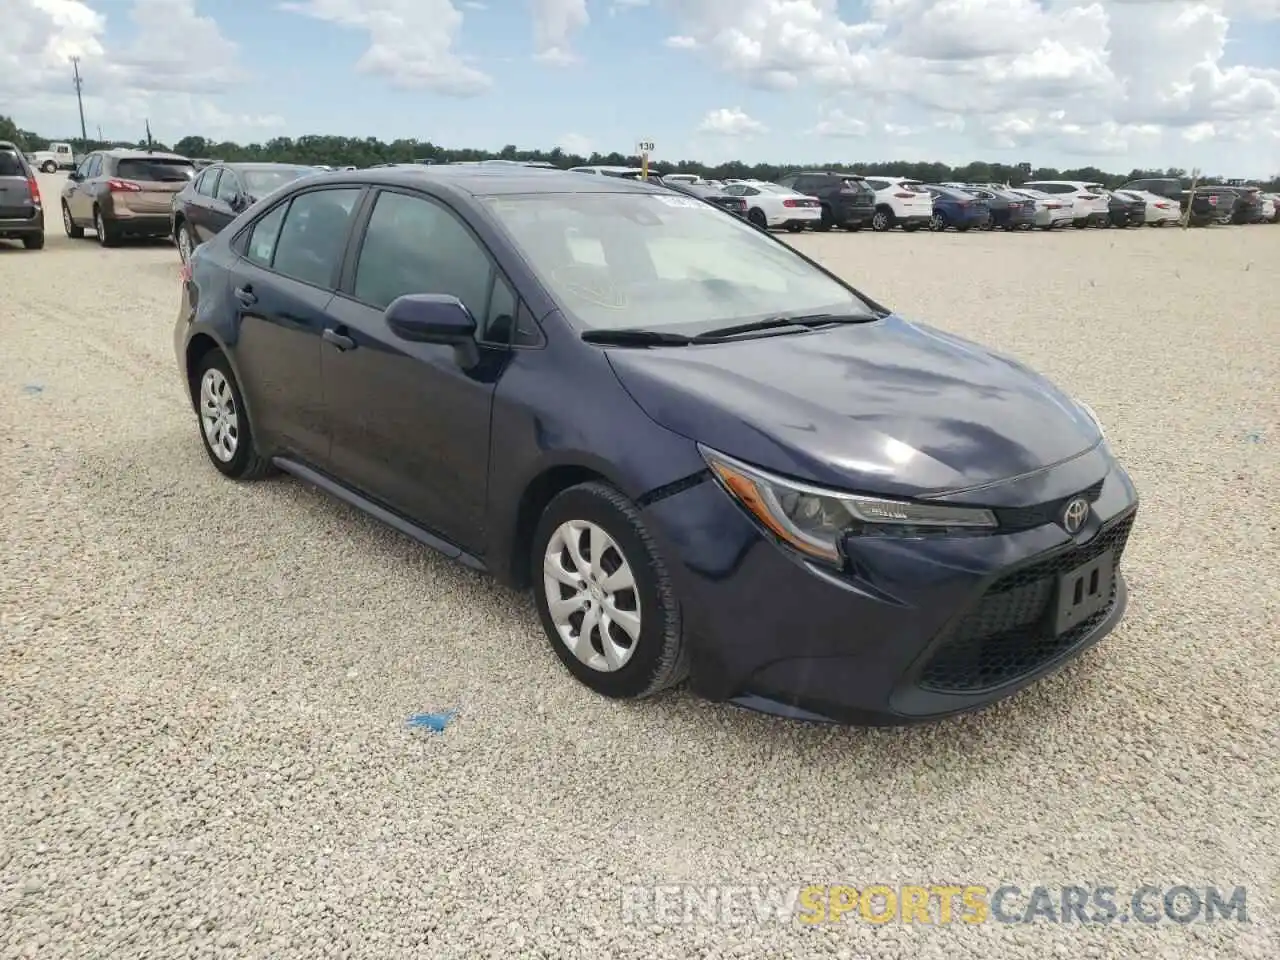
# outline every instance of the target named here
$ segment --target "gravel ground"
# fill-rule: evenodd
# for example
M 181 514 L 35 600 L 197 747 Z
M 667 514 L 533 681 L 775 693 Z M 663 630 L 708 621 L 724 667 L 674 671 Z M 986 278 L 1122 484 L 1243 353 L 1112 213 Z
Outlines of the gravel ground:
M 44 252 L 0 249 L 0 540 L 0 956 L 46 958 L 299 957 L 798 958 L 1273 958 L 1278 955 L 1277 642 L 1280 632 L 1276 490 L 1280 483 L 1280 343 L 1274 265 L 1280 262 L 1280 227 L 971 235 L 809 235 L 796 243 L 900 311 L 997 346 L 1044 370 L 1097 409 L 1145 499 L 1125 562 L 1133 601 L 1124 625 L 1077 664 L 993 710 L 922 729 L 864 731 L 764 719 L 678 693 L 641 704 L 606 703 L 572 681 L 543 641 L 531 604 L 288 478 L 238 487 L 208 466 L 179 386 L 169 338 L 177 304 L 177 255 L 165 244 L 108 250 L 65 239 L 54 216 Z M 1247 885 L 1251 923 L 876 926 L 855 917 L 839 925 L 623 921 L 623 885 L 672 883 L 1077 885 Z M 405 727 L 411 713 L 458 708 L 442 735 Z M 60 178 L 43 177 L 45 197 L 57 198 Z

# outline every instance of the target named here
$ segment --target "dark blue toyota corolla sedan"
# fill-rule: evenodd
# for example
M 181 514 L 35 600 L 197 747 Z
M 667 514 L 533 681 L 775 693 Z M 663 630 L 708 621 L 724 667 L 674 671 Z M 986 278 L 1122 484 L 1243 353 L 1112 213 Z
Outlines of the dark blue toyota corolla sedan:
M 642 697 L 688 679 L 702 696 L 809 719 L 898 724 L 935 718 L 998 700 L 1061 665 L 1113 629 L 1127 605 L 1120 562 L 1138 505 L 1135 490 L 1090 410 L 1014 360 L 894 314 L 778 240 L 700 200 L 644 183 L 538 169 L 411 167 L 317 174 L 258 202 L 195 252 L 186 266 L 174 347 L 210 462 L 232 480 L 256 479 L 276 467 L 309 482 L 455 559 L 519 587 L 532 587 L 550 645 L 577 679 L 607 697 Z

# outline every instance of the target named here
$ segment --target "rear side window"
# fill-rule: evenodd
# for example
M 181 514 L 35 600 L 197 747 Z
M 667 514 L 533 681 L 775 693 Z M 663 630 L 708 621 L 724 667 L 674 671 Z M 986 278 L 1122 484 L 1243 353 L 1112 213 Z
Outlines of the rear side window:
M 872 189 L 878 191 L 883 190 L 889 187 L 888 181 L 877 179 L 868 179 L 866 182 Z
M 247 259 L 263 268 L 270 268 L 279 235 L 289 204 L 283 202 L 256 222 L 251 230 L 245 254 Z
M 193 164 L 188 160 L 147 157 L 126 157 L 116 161 L 116 176 L 122 179 L 147 182 L 183 182 L 191 179 L 195 172 Z
M 329 287 L 332 283 L 334 274 L 345 248 L 350 218 L 361 188 L 317 190 L 296 195 L 290 204 L 276 242 L 270 268 L 276 272 L 296 280 L 321 287 Z
M 202 196 L 211 197 L 215 195 L 220 169 L 211 169 L 205 171 L 200 175 L 196 184 L 196 192 Z
M 353 294 L 358 299 L 382 310 L 401 295 L 420 293 L 450 294 L 462 301 L 483 331 L 488 313 L 488 303 L 494 270 L 488 254 L 462 223 L 444 207 L 425 198 L 384 191 L 378 197 L 368 223 L 356 271 Z
M 6 149 L 0 149 L 0 177 L 27 177 L 26 169 L 21 157 L 14 151 Z

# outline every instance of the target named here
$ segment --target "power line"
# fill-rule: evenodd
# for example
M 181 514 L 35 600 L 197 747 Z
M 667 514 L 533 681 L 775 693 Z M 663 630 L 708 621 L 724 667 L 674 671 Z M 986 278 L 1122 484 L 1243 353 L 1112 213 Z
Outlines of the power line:
M 82 89 L 83 81 L 79 74 L 78 67 L 80 59 L 77 55 L 70 58 L 73 65 L 73 81 L 77 96 L 82 137 L 82 142 L 86 148 L 88 140 L 82 97 Z

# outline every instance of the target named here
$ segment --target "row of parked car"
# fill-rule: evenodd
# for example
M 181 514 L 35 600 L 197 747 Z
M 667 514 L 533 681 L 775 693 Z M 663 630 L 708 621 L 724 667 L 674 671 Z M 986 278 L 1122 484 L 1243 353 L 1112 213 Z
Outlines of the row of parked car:
M 992 183 L 925 183 L 908 178 L 815 171 L 788 175 L 775 183 L 756 181 L 711 181 L 680 174 L 659 178 L 664 184 L 694 194 L 737 212 L 761 227 L 825 231 L 837 227 L 855 231 L 867 228 L 880 233 L 898 227 L 909 232 L 926 227 L 934 231 L 1002 230 L 1148 226 L 1162 227 L 1179 222 L 1190 209 L 1190 224 L 1280 222 L 1280 196 L 1247 187 L 1204 187 L 1192 194 L 1176 179 L 1134 181 L 1114 190 L 1084 181 L 1032 181 L 1016 187 Z
M 716 205 L 764 229 L 877 231 L 1032 229 L 1156 226 L 1179 222 L 1187 212 L 1192 224 L 1280 222 L 1280 197 L 1251 187 L 1209 186 L 1190 191 L 1176 178 L 1135 181 L 1115 190 L 1083 181 L 1034 181 L 1017 186 L 989 183 L 925 183 L 908 178 L 807 170 L 785 176 L 773 183 L 756 180 L 707 180 L 691 174 L 648 175 L 650 182 Z M 197 244 L 207 241 L 257 200 L 299 177 L 335 168 L 279 163 L 228 163 L 161 152 L 119 148 L 96 151 L 84 157 L 69 174 L 59 197 L 59 211 L 67 237 L 81 238 L 90 230 L 102 246 L 111 246 L 128 237 L 165 237 L 173 239 L 184 262 Z M 44 245 L 44 207 L 31 165 L 15 145 L 0 141 L 0 239 L 20 239 L 31 250 Z M 637 179 L 647 175 L 641 168 L 586 166 L 570 169 L 580 174 Z M 468 165 L 546 167 L 550 164 L 476 160 Z

